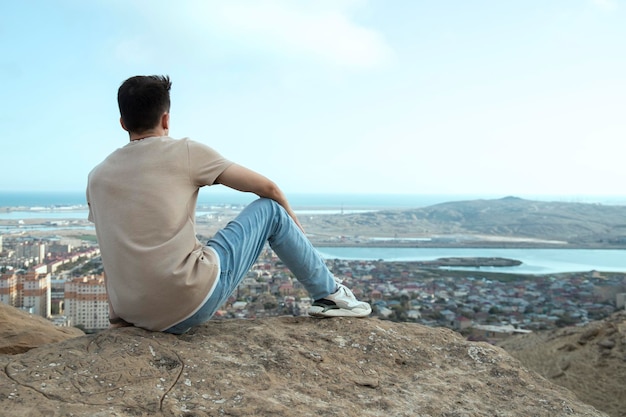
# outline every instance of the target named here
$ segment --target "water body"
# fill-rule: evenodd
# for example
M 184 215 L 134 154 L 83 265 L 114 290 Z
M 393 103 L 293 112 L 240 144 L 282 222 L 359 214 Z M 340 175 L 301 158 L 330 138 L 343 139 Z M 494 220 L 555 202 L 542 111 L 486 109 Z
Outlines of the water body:
M 287 195 L 295 211 L 300 215 L 322 214 L 357 213 L 377 210 L 400 209 L 424 207 L 445 202 L 479 199 L 491 199 L 507 197 L 503 195 L 482 195 L 440 194 L 434 195 L 412 194 L 350 194 L 292 193 Z M 0 212 L 0 220 L 52 219 L 87 219 L 85 192 L 0 192 L 0 207 L 23 207 L 25 210 Z M 242 193 L 228 190 L 220 186 L 202 188 L 198 198 L 198 206 L 247 205 L 258 197 L 250 193 Z M 544 201 L 584 202 L 612 205 L 626 205 L 626 196 L 529 196 L 519 196 L 519 197 Z M 206 214 L 211 211 L 199 210 L 198 215 Z
M 447 257 L 498 257 L 518 260 L 522 262 L 521 266 L 513 267 L 450 268 L 459 270 L 532 274 L 544 274 L 585 271 L 626 272 L 626 250 L 567 249 L 524 249 L 458 248 L 409 248 L 319 247 L 318 251 L 327 259 L 365 260 L 406 261 L 424 261 Z
M 411 261 L 432 260 L 443 257 L 501 257 L 519 260 L 523 264 L 517 267 L 486 267 L 479 270 L 534 274 L 542 274 L 596 270 L 605 271 L 626 272 L 626 250 L 527 249 L 389 248 L 347 248 L 318 248 L 326 258 L 401 261 Z M 476 199 L 489 199 L 507 197 L 503 195 L 434 195 L 409 194 L 403 195 L 373 194 L 316 194 L 292 193 L 287 195 L 295 210 L 301 214 L 326 214 L 359 212 L 376 210 L 414 208 L 446 202 Z M 32 208 L 18 211 L 0 212 L 0 220 L 66 219 L 71 220 L 87 220 L 86 206 L 79 210 L 75 207 L 86 205 L 85 192 L 0 192 L 0 207 L 17 207 Z M 198 205 L 246 205 L 257 197 L 249 193 L 233 192 L 219 186 L 202 188 L 198 200 Z M 581 202 L 614 205 L 626 205 L 626 196 L 544 196 L 518 195 L 522 198 L 547 201 Z M 33 230 L 54 230 L 56 226 L 41 225 L 27 228 Z M 209 214 L 212 210 L 204 210 L 197 215 Z M 0 231 L 15 230 L 12 226 Z M 80 229 L 86 226 L 75 226 Z
M 0 212 L 0 220 L 15 220 L 13 221 L 26 220 L 42 219 L 49 220 L 88 220 L 88 210 L 66 210 L 50 209 L 48 210 L 20 210 L 4 212 Z M 293 209 L 299 215 L 344 214 L 352 214 L 369 212 L 373 210 L 361 209 Z M 197 217 L 220 213 L 219 210 L 200 210 L 196 212 Z
M 430 195 L 408 194 L 404 195 L 384 194 L 343 194 L 321 193 L 286 193 L 293 207 L 339 209 L 343 207 L 351 209 L 358 208 L 396 208 L 419 207 L 447 201 L 459 200 L 459 196 L 445 195 Z M 0 207 L 54 207 L 87 205 L 84 192 L 0 192 Z M 218 205 L 222 204 L 243 205 L 248 204 L 258 197 L 250 193 L 243 193 L 229 190 L 221 186 L 214 186 L 201 188 L 198 198 L 198 205 Z M 460 199 L 468 199 L 467 195 Z
M 0 220 L 31 220 L 35 219 L 58 220 L 64 219 L 73 220 L 87 220 L 88 214 L 87 210 L 66 210 L 56 211 L 48 210 L 44 211 L 38 210 L 32 211 L 18 211 L 0 212 Z
M 394 195 L 372 194 L 296 194 L 288 195 L 292 206 L 298 215 L 332 214 L 344 214 L 361 213 L 376 210 L 410 208 L 421 207 L 446 201 L 454 200 L 454 196 L 434 195 Z M 0 207 L 19 207 L 19 210 L 0 212 L 0 220 L 64 219 L 87 219 L 85 192 L 48 193 L 10 192 L 0 192 Z M 226 191 L 222 187 L 215 190 L 206 187 L 199 192 L 197 216 L 215 213 L 206 206 L 245 206 L 257 198 L 254 194 Z
M 445 202 L 479 199 L 494 199 L 506 197 L 508 195 L 470 194 L 383 194 L 379 193 L 363 194 L 303 193 L 286 193 L 294 208 L 301 208 L 350 209 L 366 209 L 413 208 L 422 207 Z M 86 205 L 85 192 L 81 190 L 72 192 L 56 192 L 0 191 L 0 207 L 50 207 L 75 206 Z M 242 193 L 229 190 L 222 186 L 203 187 L 199 192 L 198 203 L 203 205 L 218 204 L 248 204 L 257 197 L 249 193 Z M 518 197 L 532 200 L 547 201 L 575 202 L 594 203 L 613 205 L 626 205 L 626 195 L 593 196 L 577 195 L 514 195 Z

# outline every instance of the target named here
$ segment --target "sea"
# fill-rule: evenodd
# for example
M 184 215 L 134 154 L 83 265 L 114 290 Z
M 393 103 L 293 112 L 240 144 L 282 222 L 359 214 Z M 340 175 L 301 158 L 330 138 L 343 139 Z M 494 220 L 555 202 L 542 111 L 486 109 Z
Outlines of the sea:
M 415 208 L 453 200 L 455 196 L 437 195 L 371 194 L 292 193 L 287 195 L 291 205 L 296 208 L 314 210 L 372 209 Z M 41 209 L 65 209 L 86 204 L 85 192 L 0 192 L 0 207 L 25 207 Z M 250 193 L 233 192 L 222 189 L 214 191 L 210 189 L 218 187 L 208 187 L 200 190 L 198 201 L 198 206 L 213 205 L 243 205 L 248 204 L 258 197 Z
M 465 270 L 533 274 L 544 274 L 585 271 L 626 272 L 626 250 L 574 249 L 424 248 L 318 247 L 318 251 L 327 259 L 409 261 L 433 260 L 444 257 L 499 257 L 520 260 L 522 265 L 514 267 L 459 268 Z M 502 198 L 508 195 L 459 195 L 442 194 L 432 195 L 410 194 L 344 194 L 295 193 L 286 195 L 297 214 L 327 214 L 354 213 L 379 210 L 417 208 L 452 201 Z M 87 219 L 87 208 L 84 192 L 0 192 L 0 207 L 18 208 L 7 211 L 0 210 L 0 220 L 22 220 L 40 218 L 55 220 Z M 219 189 L 201 189 L 198 200 L 198 214 L 213 207 L 243 207 L 257 197 L 248 193 L 242 193 Z M 515 195 L 521 198 L 543 201 L 575 202 L 614 205 L 626 205 L 626 196 L 571 196 Z M 58 227 L 41 225 L 36 229 Z M 4 232 L 0 226 L 0 234 Z
M 422 207 L 446 202 L 479 199 L 493 199 L 513 196 L 531 200 L 588 203 L 612 205 L 626 205 L 626 195 L 533 195 L 457 194 L 396 194 L 374 193 L 363 194 L 357 193 L 286 193 L 291 205 L 295 208 L 313 208 L 338 210 L 342 208 L 347 209 L 397 209 Z M 30 207 L 57 208 L 86 205 L 85 191 L 38 191 L 34 192 L 20 191 L 0 191 L 0 207 Z M 231 191 L 221 186 L 201 188 L 198 200 L 198 205 L 220 205 L 229 204 L 236 205 L 247 204 L 257 198 L 253 194 Z

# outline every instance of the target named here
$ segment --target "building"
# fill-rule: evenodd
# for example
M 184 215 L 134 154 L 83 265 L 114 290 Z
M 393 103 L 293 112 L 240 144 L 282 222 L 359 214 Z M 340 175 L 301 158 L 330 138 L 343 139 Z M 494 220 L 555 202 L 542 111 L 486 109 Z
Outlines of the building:
M 109 327 L 108 315 L 109 311 L 105 285 L 103 276 L 99 275 L 97 276 L 92 276 L 76 278 L 65 283 L 65 314 L 75 326 L 82 326 L 86 332 L 93 332 L 105 329 Z
M 18 276 L 14 273 L 7 273 L 3 274 L 0 274 L 0 302 L 14 307 L 17 305 L 18 295 Z
M 27 241 L 19 243 L 16 247 L 16 257 L 19 259 L 23 259 L 28 260 L 29 263 L 35 262 L 36 263 L 43 262 L 45 258 L 46 252 L 46 245 L 40 242 L 34 241 Z
M 65 308 L 65 287 L 66 279 L 51 279 L 51 311 L 53 316 L 59 315 L 63 315 Z
M 25 310 L 32 314 L 46 318 L 49 318 L 51 314 L 51 275 L 48 273 L 39 273 L 34 270 L 22 275 L 13 273 L 8 273 L 0 275 L 0 301 L 11 306 Z
M 269 287 L 270 287 L 268 282 L 258 282 L 255 278 L 249 277 L 245 277 L 239 286 L 239 290 L 245 294 L 254 295 L 258 295 L 266 293 L 270 291 Z
M 51 314 L 51 275 L 48 273 L 39 273 L 32 271 L 24 275 L 22 279 L 22 303 L 21 308 L 28 311 L 32 314 L 40 316 L 45 318 L 49 318 Z

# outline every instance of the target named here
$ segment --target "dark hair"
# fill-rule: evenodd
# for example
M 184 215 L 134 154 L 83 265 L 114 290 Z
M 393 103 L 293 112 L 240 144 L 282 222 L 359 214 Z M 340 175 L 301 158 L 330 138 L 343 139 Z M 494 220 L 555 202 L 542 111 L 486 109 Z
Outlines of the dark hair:
M 135 76 L 128 79 L 122 83 L 118 90 L 118 104 L 122 120 L 126 129 L 130 132 L 140 133 L 154 128 L 159 122 L 162 115 L 170 110 L 170 96 L 171 82 L 168 76 Z

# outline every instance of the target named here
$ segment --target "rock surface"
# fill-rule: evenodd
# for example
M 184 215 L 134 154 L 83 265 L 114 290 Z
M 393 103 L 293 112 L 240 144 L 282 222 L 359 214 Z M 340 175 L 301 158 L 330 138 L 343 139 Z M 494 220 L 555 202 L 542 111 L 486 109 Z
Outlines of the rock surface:
M 322 320 L 305 317 L 281 317 L 258 320 L 234 320 L 212 321 L 182 336 L 154 333 L 131 327 L 111 330 L 44 345 L 22 354 L 0 356 L 0 415 L 16 417 L 95 416 L 365 416 L 440 416 L 444 417 L 513 416 L 607 416 L 578 400 L 573 393 L 528 370 L 502 349 L 488 344 L 467 341 L 451 330 L 372 319 L 334 319 Z
M 51 322 L 40 317 L 35 316 L 23 311 L 9 306 L 0 302 L 0 354 L 16 354 L 25 352 L 31 349 L 48 343 L 52 343 L 79 336 L 84 334 L 81 330 L 71 327 L 54 327 Z
M 539 373 L 548 379 L 573 391 L 579 398 L 614 417 L 626 417 L 626 311 L 621 311 L 601 321 L 593 322 L 583 327 L 570 327 L 518 336 L 508 339 L 500 344 L 513 356 L 520 360 L 524 366 Z

